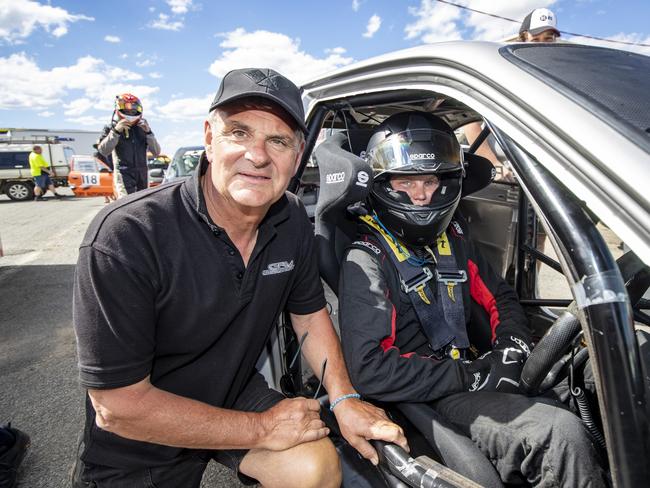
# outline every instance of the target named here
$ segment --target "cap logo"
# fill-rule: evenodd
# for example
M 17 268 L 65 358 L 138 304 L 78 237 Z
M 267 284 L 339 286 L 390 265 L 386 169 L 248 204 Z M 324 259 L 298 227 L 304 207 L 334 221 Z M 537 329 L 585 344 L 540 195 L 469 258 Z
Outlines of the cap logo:
M 282 88 L 286 88 L 290 86 L 284 77 L 276 73 L 265 73 L 261 70 L 255 69 L 244 74 L 256 83 L 256 84 L 269 90 L 281 90 Z

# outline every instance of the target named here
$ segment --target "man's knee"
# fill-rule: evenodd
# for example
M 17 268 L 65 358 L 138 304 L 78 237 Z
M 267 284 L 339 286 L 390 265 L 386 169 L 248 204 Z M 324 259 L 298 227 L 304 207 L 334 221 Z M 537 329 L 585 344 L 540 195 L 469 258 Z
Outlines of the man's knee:
M 341 470 L 339 457 L 333 444 L 329 439 L 323 439 L 314 443 L 310 443 L 304 447 L 309 446 L 296 461 L 295 466 L 295 475 L 301 478 L 302 482 L 297 484 L 300 486 L 309 487 L 339 487 L 341 483 Z
M 241 471 L 257 479 L 265 488 L 276 487 L 289 488 L 293 487 L 318 488 L 339 487 L 342 479 L 339 457 L 333 444 L 329 439 L 325 438 L 318 441 L 306 443 L 281 452 L 265 452 L 269 454 L 255 455 L 256 466 L 252 467 L 253 458 L 244 461 L 240 467 Z

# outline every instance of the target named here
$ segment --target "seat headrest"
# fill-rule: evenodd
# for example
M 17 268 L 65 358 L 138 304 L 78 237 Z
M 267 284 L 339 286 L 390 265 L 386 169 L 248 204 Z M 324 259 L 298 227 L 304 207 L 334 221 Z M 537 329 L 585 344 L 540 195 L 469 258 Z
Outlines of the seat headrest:
M 463 182 L 461 198 L 476 192 L 488 186 L 493 180 L 496 174 L 496 171 L 491 161 L 484 157 L 478 155 L 465 152 L 464 158 L 467 163 L 466 170 L 466 176 Z
M 316 212 L 317 219 L 327 218 L 331 211 L 343 216 L 348 206 L 355 203 L 364 201 L 368 195 L 372 184 L 372 169 L 367 162 L 343 148 L 348 145 L 348 139 L 346 133 L 340 132 L 329 138 L 315 149 L 313 156 L 319 168 L 320 178 L 320 189 Z

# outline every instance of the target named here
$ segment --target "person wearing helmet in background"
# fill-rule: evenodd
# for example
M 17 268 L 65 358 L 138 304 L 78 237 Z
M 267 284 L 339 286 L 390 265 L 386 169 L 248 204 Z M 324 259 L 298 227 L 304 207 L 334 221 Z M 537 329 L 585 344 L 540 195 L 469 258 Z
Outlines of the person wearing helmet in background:
M 122 197 L 125 192 L 129 194 L 147 188 L 147 149 L 156 157 L 160 152 L 160 147 L 148 123 L 142 116 L 143 108 L 139 99 L 132 94 L 124 93 L 116 97 L 114 114 L 110 126 L 105 126 L 98 145 L 98 150 L 103 156 L 108 157 L 112 155 L 116 185 L 116 193 Z
M 341 343 L 353 385 L 364 397 L 385 402 L 427 402 L 478 446 L 492 462 L 504 482 L 549 486 L 581 486 L 589 479 L 592 486 L 606 486 L 605 475 L 599 464 L 597 450 L 580 420 L 553 400 L 531 398 L 516 394 L 522 367 L 530 352 L 531 334 L 524 311 L 513 289 L 495 273 L 470 238 L 466 223 L 456 211 L 460 200 L 465 172 L 464 157 L 478 158 L 464 154 L 451 128 L 440 118 L 424 112 L 405 112 L 393 115 L 378 126 L 369 141 L 366 156 L 376 175 L 359 222 L 357 239 L 347 248 L 342 262 L 339 289 Z
M 554 42 L 561 36 L 560 32 L 557 28 L 557 19 L 555 15 L 551 10 L 544 8 L 538 8 L 529 13 L 524 19 L 519 30 L 519 40 L 523 42 Z

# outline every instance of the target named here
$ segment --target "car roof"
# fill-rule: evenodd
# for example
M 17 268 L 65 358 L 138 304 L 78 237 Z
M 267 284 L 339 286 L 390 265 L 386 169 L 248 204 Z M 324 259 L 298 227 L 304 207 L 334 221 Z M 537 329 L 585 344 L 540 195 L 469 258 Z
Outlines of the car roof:
M 619 114 L 607 109 L 598 98 L 587 93 L 591 85 L 617 86 L 626 73 L 620 66 L 635 62 L 644 69 L 650 65 L 650 58 L 623 51 L 572 44 L 517 44 L 460 41 L 426 45 L 390 53 L 347 66 L 310 80 L 302 85 L 303 99 L 308 119 L 318 102 L 343 98 L 353 100 L 375 92 L 432 90 L 461 102 L 482 115 L 510 135 L 583 201 L 646 262 L 650 264 L 650 194 L 644 190 L 650 186 L 650 122 L 642 110 L 634 110 L 635 105 L 645 106 L 650 98 L 631 100 L 629 113 Z M 570 59 L 571 55 L 579 62 L 584 61 L 585 78 L 579 89 L 566 88 L 560 68 L 550 74 L 539 67 L 544 59 Z M 594 80 L 598 75 L 593 58 L 606 60 L 601 68 L 617 74 L 607 76 L 605 80 Z M 624 101 L 625 94 L 617 93 L 619 100 Z

